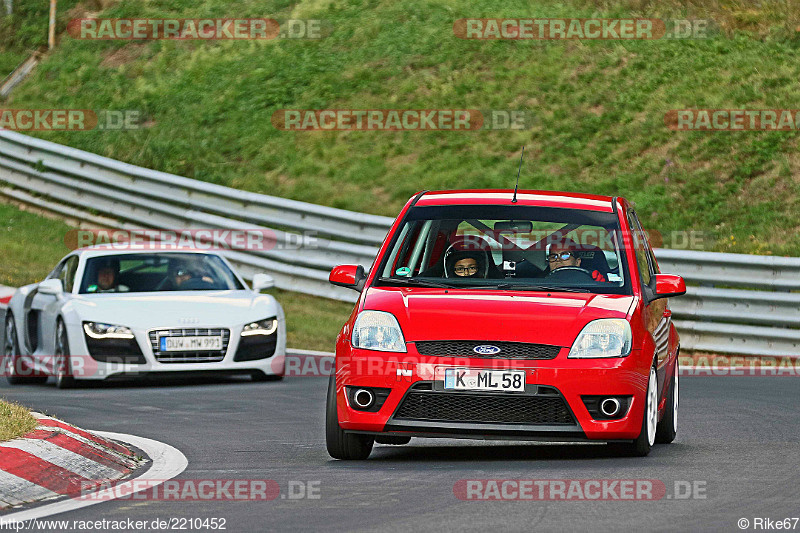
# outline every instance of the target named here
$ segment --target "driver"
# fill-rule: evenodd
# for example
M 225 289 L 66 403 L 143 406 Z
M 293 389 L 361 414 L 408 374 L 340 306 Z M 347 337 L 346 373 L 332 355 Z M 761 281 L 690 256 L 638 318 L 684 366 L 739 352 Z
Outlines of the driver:
M 127 292 L 130 290 L 127 286 L 119 284 L 118 281 L 120 266 L 118 261 L 113 259 L 105 259 L 99 264 L 97 271 L 96 287 L 93 292 L 90 285 L 89 290 L 92 292 L 100 293 L 115 292 Z
M 581 259 L 578 253 L 579 247 L 577 243 L 570 239 L 565 239 L 564 241 L 551 244 L 548 251 L 547 258 L 550 270 L 552 272 L 560 268 L 568 267 L 581 268 Z M 595 270 L 590 273 L 594 281 L 607 282 L 606 278 L 599 270 Z
M 456 250 L 448 255 L 445 262 L 446 277 L 467 277 L 482 278 L 486 277 L 485 256 L 484 252 L 474 251 L 466 251 Z

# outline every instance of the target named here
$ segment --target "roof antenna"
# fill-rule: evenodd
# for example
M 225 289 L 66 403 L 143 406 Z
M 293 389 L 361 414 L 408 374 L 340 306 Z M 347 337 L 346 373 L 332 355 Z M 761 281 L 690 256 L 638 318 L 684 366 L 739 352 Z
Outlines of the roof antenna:
M 512 203 L 516 203 L 517 201 L 517 194 L 519 179 L 521 168 L 522 162 L 524 155 L 524 149 L 525 147 L 523 145 L 520 161 L 517 178 L 516 181 Z

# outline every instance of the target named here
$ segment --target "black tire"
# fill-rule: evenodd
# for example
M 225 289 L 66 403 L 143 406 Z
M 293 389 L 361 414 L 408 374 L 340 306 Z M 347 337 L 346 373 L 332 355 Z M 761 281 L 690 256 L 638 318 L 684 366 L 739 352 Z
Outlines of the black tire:
M 56 386 L 60 389 L 66 389 L 73 388 L 76 384 L 74 376 L 72 374 L 72 367 L 70 359 L 70 353 L 67 332 L 63 321 L 59 319 L 57 323 L 55 350 L 55 368 Z
M 338 420 L 336 392 L 335 373 L 330 376 L 326 406 L 326 444 L 329 455 L 335 459 L 346 460 L 364 460 L 371 454 L 374 442 L 373 438 L 366 435 L 352 434 L 343 431 L 339 425 Z
M 657 427 L 656 438 L 656 442 L 667 444 L 673 442 L 676 436 L 678 427 L 677 425 L 678 419 L 679 395 L 680 391 L 679 382 L 679 365 L 676 358 L 673 378 L 671 382 L 666 404 L 666 411 L 662 420 Z
M 376 443 L 390 445 L 404 445 L 410 443 L 411 437 L 394 436 L 390 435 L 385 436 L 376 436 L 374 439 Z
M 255 370 L 250 373 L 252 381 L 257 382 L 282 381 L 284 375 L 268 375 L 263 372 L 259 370 Z
M 649 454 L 655 441 L 657 423 L 658 407 L 657 382 L 655 367 L 651 366 L 648 382 L 648 387 L 645 398 L 645 407 L 643 415 L 642 425 L 639 436 L 630 443 L 615 445 L 621 454 L 630 456 L 643 457 Z
M 6 375 L 6 379 L 10 385 L 15 385 L 39 383 L 46 382 L 48 376 L 32 376 L 26 375 L 24 363 L 21 359 L 20 355 L 19 340 L 13 315 L 9 312 L 7 312 L 4 331 L 3 354 L 3 369 Z

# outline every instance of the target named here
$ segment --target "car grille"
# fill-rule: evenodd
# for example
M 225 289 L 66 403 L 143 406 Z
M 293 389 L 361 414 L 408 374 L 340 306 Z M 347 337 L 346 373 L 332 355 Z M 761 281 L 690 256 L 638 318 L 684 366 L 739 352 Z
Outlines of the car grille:
M 528 395 L 513 395 L 428 392 L 411 390 L 406 396 L 394 414 L 394 419 L 429 421 L 475 423 L 507 423 L 533 425 L 575 425 L 574 419 L 564 399 L 560 396 L 540 397 Z
M 554 359 L 562 347 L 550 345 L 514 342 L 478 341 L 416 341 L 416 348 L 421 355 L 434 356 L 453 356 L 494 359 Z M 495 346 L 501 350 L 495 354 L 479 354 L 474 352 L 474 348 L 483 345 Z
M 188 363 L 219 362 L 224 359 L 228 346 L 230 338 L 230 330 L 222 328 L 176 328 L 172 329 L 165 329 L 153 330 L 148 333 L 153 353 L 157 361 L 163 363 Z M 219 351 L 189 351 L 163 352 L 159 350 L 159 336 L 219 336 L 222 335 L 222 343 L 223 349 Z

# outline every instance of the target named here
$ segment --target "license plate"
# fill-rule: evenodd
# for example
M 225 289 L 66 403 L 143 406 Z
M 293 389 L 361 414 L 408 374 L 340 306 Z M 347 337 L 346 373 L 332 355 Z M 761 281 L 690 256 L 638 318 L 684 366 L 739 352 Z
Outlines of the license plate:
M 164 352 L 175 351 L 218 351 L 222 350 L 222 336 L 184 336 L 182 337 L 160 337 L 160 351 Z
M 506 391 L 525 391 L 525 371 L 519 370 L 489 370 L 469 369 L 449 368 L 445 370 L 444 388 L 453 390 Z

